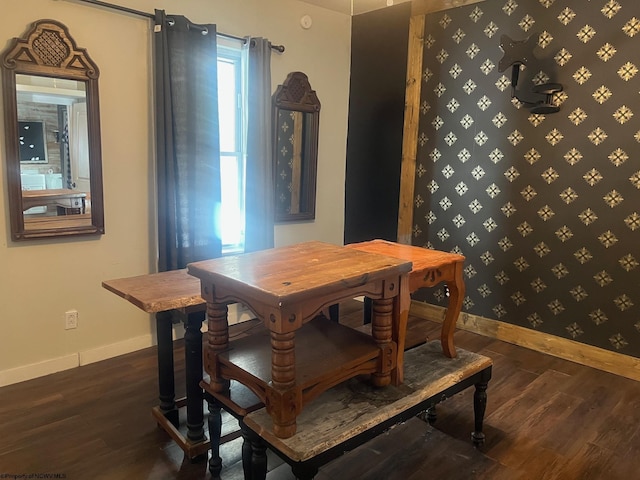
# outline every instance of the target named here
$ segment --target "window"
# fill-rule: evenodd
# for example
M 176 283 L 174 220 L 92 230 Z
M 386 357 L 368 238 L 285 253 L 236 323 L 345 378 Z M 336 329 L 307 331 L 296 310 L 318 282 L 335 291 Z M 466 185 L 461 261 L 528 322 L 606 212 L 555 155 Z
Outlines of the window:
M 244 248 L 245 220 L 245 130 L 245 68 L 246 62 L 242 42 L 223 39 L 219 37 L 217 62 L 218 74 L 218 92 L 220 148 L 221 194 L 221 206 L 219 231 L 221 236 L 223 254 L 243 252 Z

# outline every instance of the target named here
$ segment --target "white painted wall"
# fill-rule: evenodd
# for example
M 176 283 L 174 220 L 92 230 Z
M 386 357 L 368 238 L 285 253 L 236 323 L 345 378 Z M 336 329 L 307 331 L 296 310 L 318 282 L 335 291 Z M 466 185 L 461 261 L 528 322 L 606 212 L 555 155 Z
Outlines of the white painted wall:
M 151 317 L 101 287 L 102 280 L 153 272 L 155 264 L 152 86 L 150 21 L 138 17 L 66 0 L 22 0 L 13 2 L 0 17 L 0 46 L 3 50 L 11 37 L 22 36 L 31 22 L 46 18 L 58 20 L 67 25 L 79 46 L 86 48 L 100 68 L 100 98 L 106 234 L 99 238 L 11 242 L 9 228 L 4 139 L 4 125 L 0 123 L 0 212 L 4 213 L 0 228 L 0 386 L 142 348 L 154 343 L 155 324 Z M 262 36 L 286 47 L 286 53 L 272 56 L 273 91 L 284 80 L 288 72 L 298 70 L 307 74 L 322 103 L 320 130 L 316 221 L 276 227 L 276 245 L 282 245 L 313 239 L 341 244 L 343 239 L 344 185 L 350 58 L 350 16 L 292 0 L 117 0 L 120 5 L 147 12 L 164 8 L 168 13 L 183 14 L 196 23 L 217 23 L 219 31 L 239 36 Z M 79 310 L 79 327 L 75 330 L 64 330 L 64 312 L 70 308 Z M 313 16 L 313 28 L 302 30 L 299 20 L 304 13 Z

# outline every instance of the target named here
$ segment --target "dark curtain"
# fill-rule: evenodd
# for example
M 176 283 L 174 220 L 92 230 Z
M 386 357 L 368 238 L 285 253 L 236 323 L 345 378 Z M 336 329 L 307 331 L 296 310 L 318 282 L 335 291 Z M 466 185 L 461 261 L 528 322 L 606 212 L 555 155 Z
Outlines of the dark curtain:
M 221 256 L 221 239 L 216 223 L 221 201 L 220 184 L 220 159 L 217 90 L 217 54 L 215 25 L 195 26 L 184 17 L 177 15 L 166 15 L 164 11 L 156 10 L 154 41 L 155 56 L 157 161 L 158 233 L 158 270 L 163 271 L 183 268 L 190 262 Z
M 271 57 L 271 43 L 265 38 L 252 38 L 247 42 L 249 46 L 248 63 L 248 87 L 247 112 L 248 116 L 247 135 L 246 185 L 245 213 L 246 217 L 245 236 L 245 253 L 274 247 L 274 181 L 271 136 L 272 138 L 271 81 L 270 61 Z

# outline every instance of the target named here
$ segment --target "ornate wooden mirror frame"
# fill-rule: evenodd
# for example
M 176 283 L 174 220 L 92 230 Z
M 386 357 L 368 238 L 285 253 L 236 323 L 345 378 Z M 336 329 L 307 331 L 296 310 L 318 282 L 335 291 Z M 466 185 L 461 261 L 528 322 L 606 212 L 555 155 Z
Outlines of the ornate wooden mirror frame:
M 278 87 L 273 97 L 274 124 L 273 155 L 275 195 L 275 222 L 310 220 L 315 219 L 316 185 L 319 122 L 320 103 L 305 74 L 301 72 L 292 72 L 287 77 L 284 83 Z
M 40 20 L 33 23 L 24 37 L 12 39 L 2 56 L 2 70 L 8 193 L 12 239 L 17 240 L 85 235 L 99 235 L 104 233 L 104 219 L 98 86 L 99 69 L 84 49 L 78 48 L 65 25 L 53 20 Z M 21 130 L 35 124 L 56 123 L 56 118 L 64 122 L 40 135 L 40 140 L 29 140 Z M 37 142 L 40 149 L 52 146 L 44 161 L 38 156 L 25 159 L 25 149 L 38 147 Z M 26 182 L 30 177 L 51 180 L 32 189 Z M 53 152 L 58 159 L 58 163 L 47 164 Z M 48 121 L 34 118 L 46 114 Z M 27 166 L 24 174 L 21 167 L 27 164 L 39 164 Z

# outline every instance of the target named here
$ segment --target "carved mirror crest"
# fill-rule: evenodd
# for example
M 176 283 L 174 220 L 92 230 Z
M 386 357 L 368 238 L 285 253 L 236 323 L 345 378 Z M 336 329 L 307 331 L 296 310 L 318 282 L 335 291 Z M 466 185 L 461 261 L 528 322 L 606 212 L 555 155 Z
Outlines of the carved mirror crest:
M 104 222 L 98 90 L 99 69 L 84 49 L 78 48 L 65 25 L 53 20 L 40 20 L 32 24 L 24 37 L 12 39 L 2 56 L 2 84 L 4 107 L 7 178 L 12 239 L 18 240 L 104 233 Z
M 284 83 L 278 87 L 273 97 L 274 115 L 274 139 L 273 144 L 274 152 L 275 218 L 277 222 L 315 219 L 316 183 L 318 140 L 320 103 L 315 91 L 311 87 L 307 76 L 301 72 L 292 72 L 287 77 Z

